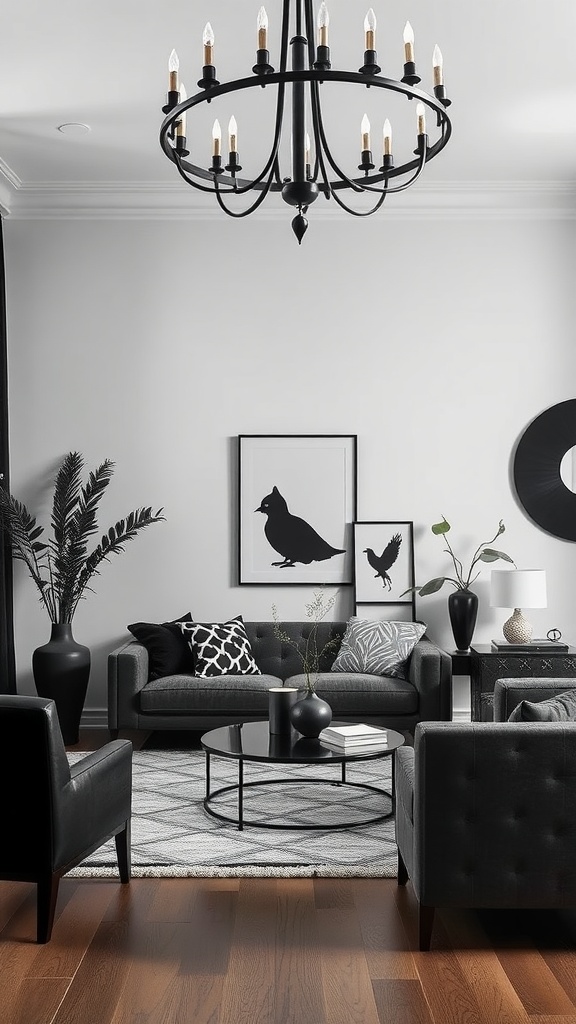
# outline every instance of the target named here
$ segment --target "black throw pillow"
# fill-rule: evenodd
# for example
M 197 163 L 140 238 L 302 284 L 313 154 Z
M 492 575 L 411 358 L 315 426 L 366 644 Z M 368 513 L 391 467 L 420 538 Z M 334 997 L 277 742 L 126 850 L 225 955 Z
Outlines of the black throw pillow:
M 178 625 L 179 622 L 193 622 L 193 616 L 189 612 L 173 620 L 162 623 L 138 622 L 128 625 L 128 631 L 147 649 L 149 657 L 149 681 L 168 675 L 183 674 L 194 674 L 194 667 L 192 653 Z
M 533 721 L 537 722 L 576 721 L 576 689 L 571 689 L 548 699 L 536 702 L 532 702 L 525 700 L 521 701 L 513 710 L 509 717 L 508 721 Z

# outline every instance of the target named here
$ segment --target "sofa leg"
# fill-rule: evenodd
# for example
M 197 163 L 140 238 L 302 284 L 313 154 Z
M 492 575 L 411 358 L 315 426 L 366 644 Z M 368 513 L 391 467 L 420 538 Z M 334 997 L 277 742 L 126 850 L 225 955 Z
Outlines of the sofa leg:
M 403 859 L 399 849 L 398 848 L 397 859 L 397 885 L 405 885 L 408 881 L 408 873 Z
M 418 908 L 418 929 L 419 947 L 420 951 L 428 951 L 430 946 L 435 909 L 433 906 L 429 906 L 419 903 Z

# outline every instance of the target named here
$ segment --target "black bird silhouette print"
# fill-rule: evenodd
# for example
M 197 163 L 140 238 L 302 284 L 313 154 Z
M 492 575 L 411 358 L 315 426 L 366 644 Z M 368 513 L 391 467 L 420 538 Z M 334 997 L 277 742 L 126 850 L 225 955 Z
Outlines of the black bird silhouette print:
M 306 564 L 331 558 L 336 555 L 345 553 L 345 549 L 337 549 L 324 540 L 311 525 L 301 518 L 290 513 L 287 502 L 275 485 L 271 492 L 263 498 L 260 505 L 255 511 L 267 515 L 264 531 L 265 535 L 272 548 L 282 556 L 282 560 L 272 562 L 271 565 L 283 568 L 294 566 L 296 562 Z
M 376 570 L 374 577 L 381 577 L 384 589 L 392 590 L 392 581 L 388 571 L 397 560 L 402 540 L 401 534 L 397 533 L 391 539 L 383 551 L 381 556 L 377 556 L 372 548 L 367 548 L 362 552 L 366 554 L 368 563 Z

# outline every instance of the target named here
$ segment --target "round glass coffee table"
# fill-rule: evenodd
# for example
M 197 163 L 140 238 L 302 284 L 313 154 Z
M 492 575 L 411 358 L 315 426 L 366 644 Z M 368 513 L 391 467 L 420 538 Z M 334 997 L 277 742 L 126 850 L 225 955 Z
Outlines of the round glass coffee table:
M 395 808 L 394 782 L 395 770 L 395 751 L 404 744 L 404 736 L 394 730 L 386 729 L 388 741 L 386 746 L 378 750 L 341 753 L 323 745 L 320 740 L 303 738 L 294 730 L 287 736 L 270 734 L 268 720 L 220 727 L 201 736 L 201 745 L 205 752 L 206 794 L 203 803 L 205 810 L 214 817 L 236 825 L 240 831 L 247 825 L 263 828 L 321 830 L 351 828 L 375 823 L 393 816 Z M 244 815 L 244 794 L 246 789 L 268 786 L 284 787 L 294 784 L 326 785 L 330 779 L 309 777 L 264 779 L 246 782 L 244 776 L 244 763 L 255 763 L 297 765 L 341 765 L 340 778 L 331 784 L 377 793 L 390 799 L 390 810 L 362 820 L 313 824 L 290 821 L 282 823 L 248 819 Z M 391 757 L 392 778 L 390 791 L 368 783 L 348 781 L 346 773 L 346 766 L 355 762 L 381 759 Z M 212 755 L 238 761 L 238 783 L 211 790 L 211 759 Z M 214 799 L 229 792 L 238 792 L 237 817 L 225 814 L 215 809 Z

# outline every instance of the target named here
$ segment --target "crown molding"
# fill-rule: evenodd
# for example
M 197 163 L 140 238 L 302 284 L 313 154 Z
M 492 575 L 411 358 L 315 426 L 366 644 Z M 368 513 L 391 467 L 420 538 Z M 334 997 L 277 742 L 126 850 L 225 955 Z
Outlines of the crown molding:
M 0 203 L 13 219 L 207 220 L 222 221 L 223 215 L 214 200 L 181 183 L 151 182 L 23 182 L 0 160 Z M 389 220 L 415 220 L 504 219 L 541 220 L 576 219 L 576 185 L 568 181 L 468 181 L 419 183 L 407 193 L 391 196 L 383 214 Z M 255 216 L 263 220 L 285 220 L 286 208 L 278 195 L 273 195 Z M 350 217 L 333 203 L 318 203 L 313 209 L 314 220 L 346 221 Z

